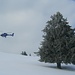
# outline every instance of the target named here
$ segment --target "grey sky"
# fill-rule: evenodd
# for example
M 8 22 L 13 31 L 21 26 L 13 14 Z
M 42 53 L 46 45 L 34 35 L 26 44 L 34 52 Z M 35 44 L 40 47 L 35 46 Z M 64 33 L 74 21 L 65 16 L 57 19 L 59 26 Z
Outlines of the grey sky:
M 14 37 L 10 37 L 4 38 L 0 37 L 0 51 L 5 52 L 18 53 L 22 53 L 20 52 L 25 51 L 29 53 L 34 53 L 32 52 L 38 51 L 38 47 L 40 46 L 40 42 L 42 41 L 42 36 L 43 34 L 41 30 L 43 29 L 46 24 L 47 21 L 50 20 L 50 16 L 54 14 L 59 11 L 60 12 L 62 13 L 64 17 L 68 19 L 70 26 L 71 24 L 74 28 L 75 20 L 74 22 L 75 16 L 75 4 L 74 0 L 0 0 L 0 34 L 4 32 L 8 32 L 9 33 L 14 32 L 15 34 L 15 36 Z

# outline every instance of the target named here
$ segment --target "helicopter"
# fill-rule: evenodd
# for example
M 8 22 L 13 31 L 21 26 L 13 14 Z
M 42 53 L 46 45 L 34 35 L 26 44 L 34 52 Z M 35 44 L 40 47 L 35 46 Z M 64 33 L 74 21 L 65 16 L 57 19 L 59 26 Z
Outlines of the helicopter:
M 0 36 L 7 38 L 5 37 L 9 36 L 14 36 L 14 33 L 10 34 L 6 33 L 2 33 Z

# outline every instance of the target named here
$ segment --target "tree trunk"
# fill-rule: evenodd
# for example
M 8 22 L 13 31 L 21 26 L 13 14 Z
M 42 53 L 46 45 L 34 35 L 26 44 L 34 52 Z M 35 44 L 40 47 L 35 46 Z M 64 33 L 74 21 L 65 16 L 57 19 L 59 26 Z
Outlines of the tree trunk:
M 57 63 L 57 68 L 61 69 L 61 63 Z

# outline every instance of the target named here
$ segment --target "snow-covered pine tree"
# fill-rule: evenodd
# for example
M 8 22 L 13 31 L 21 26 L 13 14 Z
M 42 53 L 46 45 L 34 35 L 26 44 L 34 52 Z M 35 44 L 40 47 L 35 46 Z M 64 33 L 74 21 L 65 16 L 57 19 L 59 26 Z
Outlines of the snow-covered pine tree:
M 73 63 L 71 64 L 75 64 L 75 31 L 74 33 L 75 29 L 71 28 L 72 27 L 68 24 L 67 19 L 64 19 L 62 14 L 59 12 L 57 12 L 57 13 L 52 16 L 51 15 L 51 20 L 47 22 L 47 24 L 45 28 L 43 30 L 44 34 L 43 37 L 43 41 L 41 43 L 41 47 L 39 48 L 39 52 L 38 52 L 40 56 L 40 61 L 42 62 L 57 63 L 57 67 L 60 68 L 61 68 L 61 63 L 69 64 Z

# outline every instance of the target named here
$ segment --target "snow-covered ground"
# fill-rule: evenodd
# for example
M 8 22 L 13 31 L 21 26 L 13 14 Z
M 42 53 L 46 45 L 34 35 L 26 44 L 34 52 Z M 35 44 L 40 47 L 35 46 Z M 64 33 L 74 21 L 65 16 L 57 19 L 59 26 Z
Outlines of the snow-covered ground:
M 32 56 L 26 56 L 13 54 L 5 53 L 0 52 L 0 75 L 75 75 L 75 66 L 73 65 L 67 65 L 67 66 L 63 64 L 62 65 L 62 69 L 58 69 L 56 68 L 56 64 L 44 63 L 38 61 L 39 57 L 34 56 L 36 57 Z

